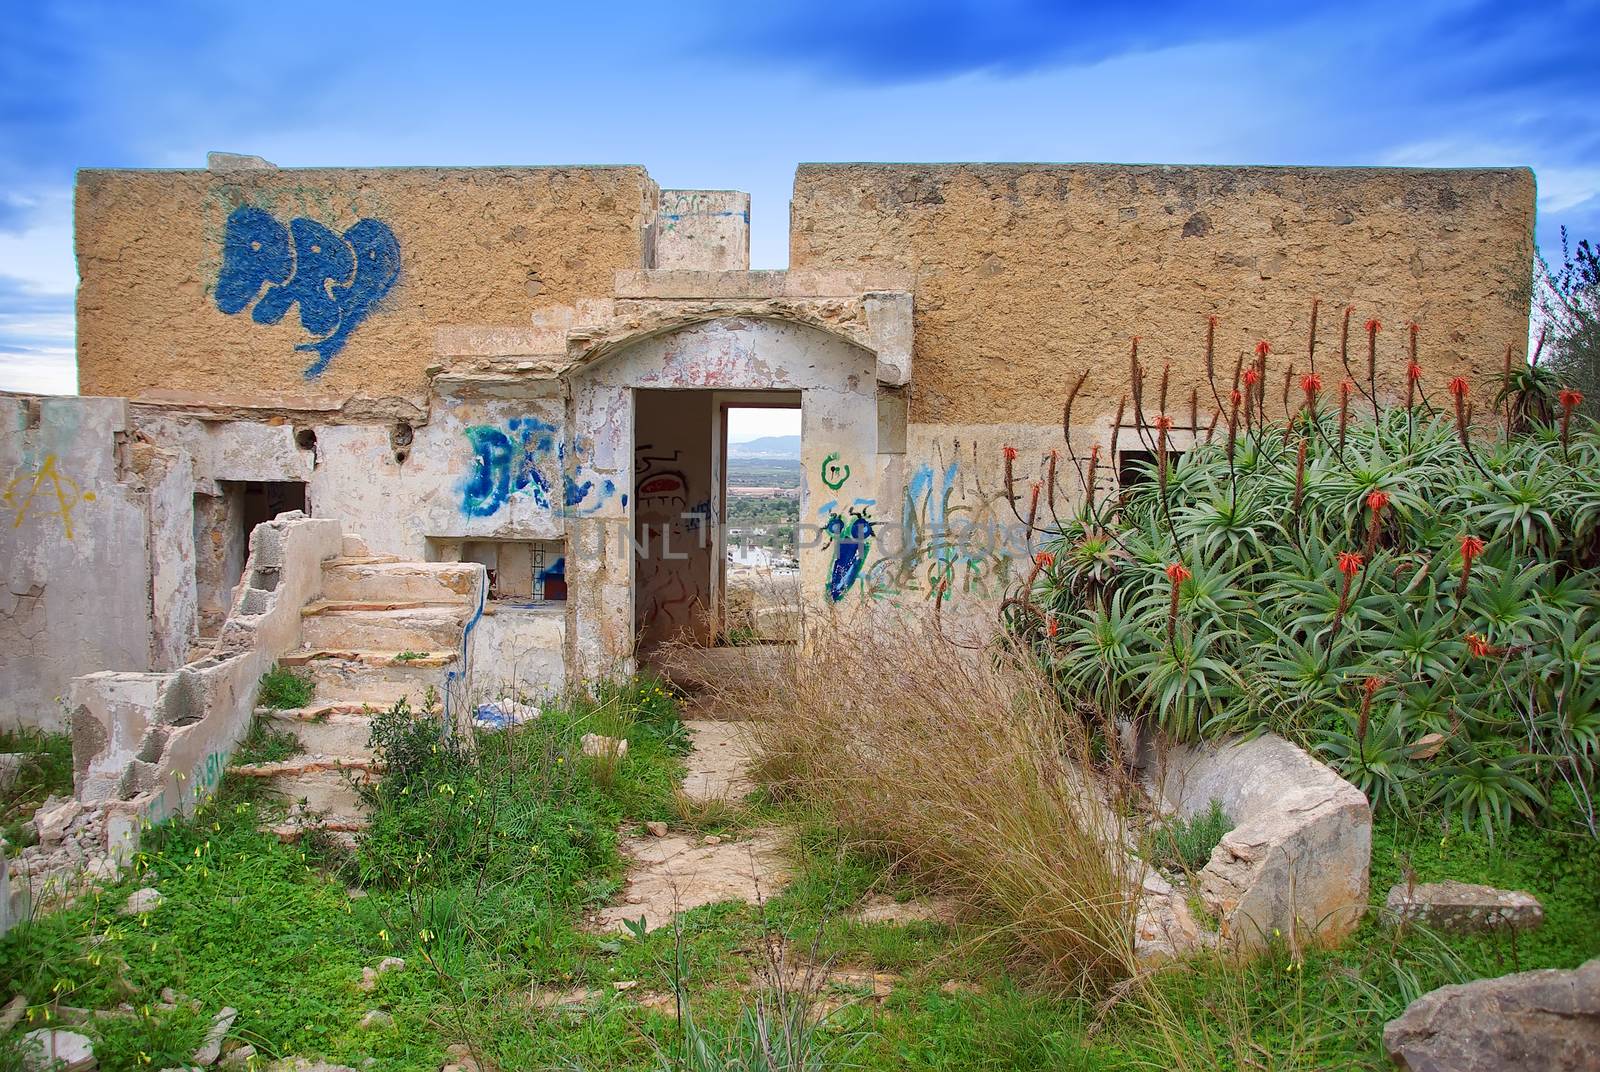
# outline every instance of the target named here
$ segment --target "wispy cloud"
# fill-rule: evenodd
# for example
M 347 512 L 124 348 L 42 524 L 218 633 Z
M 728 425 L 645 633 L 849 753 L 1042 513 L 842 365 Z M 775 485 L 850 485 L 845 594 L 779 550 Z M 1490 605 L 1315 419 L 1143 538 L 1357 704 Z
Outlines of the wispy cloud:
M 0 388 L 43 393 L 71 393 L 76 391 L 74 340 L 73 294 L 42 290 L 13 276 L 0 275 Z

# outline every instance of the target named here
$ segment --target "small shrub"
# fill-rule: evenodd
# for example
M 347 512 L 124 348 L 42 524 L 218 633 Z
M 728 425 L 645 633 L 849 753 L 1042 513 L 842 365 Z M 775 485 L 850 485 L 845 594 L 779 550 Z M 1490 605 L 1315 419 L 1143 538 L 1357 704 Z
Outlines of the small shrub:
M 258 706 L 279 709 L 296 709 L 308 706 L 312 700 L 314 688 L 310 679 L 285 667 L 275 666 L 261 677 L 257 701 Z
M 1224 812 L 1220 801 L 1213 798 L 1205 812 L 1188 817 L 1174 817 L 1154 827 L 1147 833 L 1145 841 L 1145 856 L 1151 863 L 1167 871 L 1194 872 L 1204 867 L 1224 835 L 1236 825 Z

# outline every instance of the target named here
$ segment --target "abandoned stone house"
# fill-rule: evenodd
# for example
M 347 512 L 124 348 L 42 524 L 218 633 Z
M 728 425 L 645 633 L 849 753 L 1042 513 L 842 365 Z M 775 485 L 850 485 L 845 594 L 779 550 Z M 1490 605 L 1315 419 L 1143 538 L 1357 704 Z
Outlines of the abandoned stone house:
M 802 412 L 800 595 L 820 608 L 924 603 L 939 586 L 952 606 L 996 600 L 1021 547 L 971 534 L 1011 526 L 1035 483 L 1055 473 L 1049 497 L 1078 491 L 1065 457 L 1110 448 L 1125 389 L 1131 335 L 1149 368 L 1169 363 L 1173 445 L 1181 450 L 1213 420 L 1203 343 L 1214 315 L 1216 363 L 1228 369 L 1260 339 L 1289 356 L 1306 351 L 1312 298 L 1321 300 L 1320 352 L 1337 353 L 1342 308 L 1383 321 L 1384 382 L 1401 384 L 1406 323 L 1420 324 L 1419 362 L 1430 375 L 1498 376 L 1507 345 L 1526 343 L 1535 189 L 1530 171 L 1072 165 L 802 165 L 794 179 L 788 271 L 749 271 L 749 196 L 729 191 L 660 190 L 642 167 L 289 169 L 220 154 L 206 170 L 80 172 L 76 196 L 79 397 L 1 396 L 0 725 L 75 726 L 80 797 L 127 802 L 129 819 L 158 819 L 212 785 L 249 716 L 255 680 L 275 660 L 308 666 L 326 703 L 380 701 L 421 680 L 536 692 L 608 671 L 667 635 L 714 643 L 721 613 L 726 412 L 737 405 L 796 405 Z M 1083 371 L 1069 444 L 1063 441 L 1062 403 Z M 1018 448 L 1008 491 L 1002 447 Z M 295 509 L 312 520 L 270 522 Z M 1126 458 L 1098 470 L 1110 482 Z

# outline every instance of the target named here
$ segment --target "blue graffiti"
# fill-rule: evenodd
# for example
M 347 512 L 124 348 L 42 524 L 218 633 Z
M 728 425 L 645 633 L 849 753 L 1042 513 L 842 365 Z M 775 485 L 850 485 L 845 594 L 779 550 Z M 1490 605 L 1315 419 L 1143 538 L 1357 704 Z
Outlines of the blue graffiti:
M 490 425 L 471 425 L 463 431 L 474 451 L 473 466 L 462 485 L 462 511 L 472 517 L 489 517 L 504 507 L 515 493 L 528 492 L 538 507 L 548 509 L 551 504 L 550 484 L 539 465 L 553 463 L 562 470 L 564 513 L 585 515 L 595 513 L 615 491 L 613 480 L 576 479 L 567 469 L 568 446 L 558 439 L 556 426 L 535 417 L 521 417 L 510 419 L 504 429 Z M 572 451 L 575 463 L 582 466 L 581 451 Z
M 864 509 L 851 509 L 848 520 L 837 513 L 832 513 L 822 530 L 832 540 L 833 556 L 827 583 L 827 595 L 835 602 L 841 601 L 860 575 L 869 551 L 874 528 Z
M 317 353 L 317 359 L 304 371 L 307 379 L 319 376 L 398 279 L 401 262 L 398 241 L 386 223 L 363 217 L 341 235 L 322 224 L 306 218 L 293 218 L 287 228 L 266 210 L 243 205 L 228 215 L 223 242 L 223 261 L 214 296 L 218 310 L 230 315 L 241 313 L 255 302 L 251 320 L 267 326 L 280 323 L 291 307 L 298 306 L 301 327 L 315 339 L 294 349 Z

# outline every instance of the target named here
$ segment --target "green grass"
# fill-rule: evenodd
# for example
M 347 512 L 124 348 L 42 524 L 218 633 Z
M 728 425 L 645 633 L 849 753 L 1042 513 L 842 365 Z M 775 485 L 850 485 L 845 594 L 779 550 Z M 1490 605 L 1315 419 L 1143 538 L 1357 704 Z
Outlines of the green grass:
M 279 709 L 296 709 L 308 706 L 312 700 L 314 688 L 310 678 L 284 667 L 275 666 L 261 677 L 257 701 L 258 706 Z
M 974 924 L 861 925 L 849 914 L 871 895 L 908 899 L 924 892 L 895 876 L 890 859 L 846 848 L 837 830 L 803 807 L 752 798 L 745 821 L 782 824 L 794 832 L 796 878 L 761 907 L 720 903 L 685 914 L 681 942 L 669 927 L 639 939 L 584 931 L 582 913 L 610 896 L 622 874 L 615 831 L 635 821 L 670 817 L 685 744 L 669 690 L 637 681 L 590 699 L 550 706 L 539 721 L 512 733 L 482 735 L 476 755 L 457 755 L 425 727 L 394 720 L 392 741 L 410 751 L 380 795 L 372 834 L 351 860 L 320 856 L 256 831 L 265 815 L 231 783 L 192 819 L 149 831 L 133 872 L 111 888 L 0 939 L 0 991 L 92 1009 L 132 1003 L 134 1017 L 87 1024 L 106 1072 L 183 1066 L 217 1007 L 240 1009 L 233 1034 L 271 1057 L 296 1055 L 356 1065 L 371 1055 L 375 1071 L 438 1069 L 451 1042 L 467 1041 L 497 1067 L 659 1070 L 680 1045 L 678 1025 L 632 1000 L 640 992 L 670 993 L 677 981 L 692 995 L 695 1020 L 715 1037 L 734 1031 L 759 971 L 763 939 L 783 934 L 795 953 L 846 968 L 894 973 L 902 978 L 887 1001 L 862 1000 L 828 1018 L 822 1037 L 839 1038 L 852 1068 L 883 1070 L 1386 1068 L 1378 1032 L 1417 993 L 1453 979 L 1541 966 L 1570 967 L 1600 952 L 1599 846 L 1569 833 L 1571 816 L 1550 815 L 1551 832 L 1520 824 L 1494 843 L 1435 817 L 1408 824 L 1385 818 L 1375 827 L 1372 894 L 1377 904 L 1409 866 L 1422 881 L 1448 877 L 1531 890 L 1546 904 L 1546 927 L 1517 941 L 1485 935 L 1440 943 L 1417 931 L 1397 932 L 1372 915 L 1341 950 L 1299 953 L 1281 946 L 1247 967 L 1203 960 L 1161 975 L 1152 995 L 1130 993 L 1107 1008 L 1049 991 L 1011 960 L 1005 930 Z M 629 724 L 630 750 L 607 786 L 593 780 L 576 746 L 582 733 Z M 599 996 L 579 1015 L 529 1008 L 531 990 L 595 989 Z M 167 895 L 159 909 L 139 920 L 116 914 L 131 890 L 149 884 Z M 369 995 L 356 988 L 362 968 L 394 954 L 408 962 Z M 154 1000 L 169 985 L 203 1002 L 203 1012 L 157 1010 Z M 365 1033 L 355 1025 L 371 1007 L 391 1012 L 395 1028 Z
M 1202 869 L 1208 862 L 1214 849 L 1235 824 L 1224 812 L 1220 801 L 1212 798 L 1206 811 L 1189 817 L 1173 817 L 1152 827 L 1145 836 L 1145 856 L 1156 866 L 1169 871 L 1193 872 Z
M 29 753 L 29 757 L 10 786 L 0 793 L 0 834 L 14 850 L 32 842 L 30 838 L 24 838 L 22 827 L 35 810 L 51 795 L 68 796 L 73 792 L 73 769 L 71 736 L 66 733 L 45 733 L 35 730 L 0 731 L 0 753 Z

